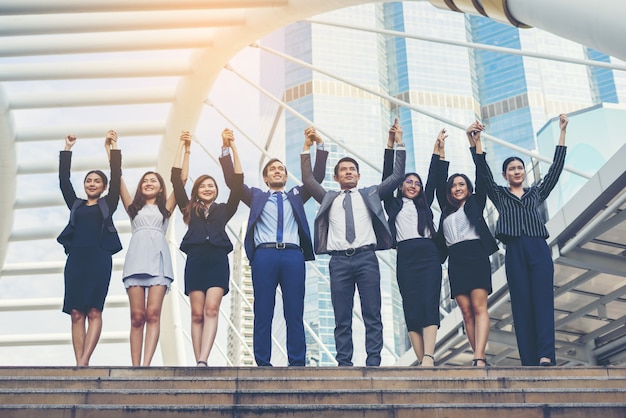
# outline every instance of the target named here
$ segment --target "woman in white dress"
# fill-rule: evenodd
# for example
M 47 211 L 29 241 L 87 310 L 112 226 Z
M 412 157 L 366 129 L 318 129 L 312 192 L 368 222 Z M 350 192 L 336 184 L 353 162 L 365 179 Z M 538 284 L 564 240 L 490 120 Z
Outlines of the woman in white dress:
M 130 336 L 132 366 L 149 366 L 156 349 L 160 332 L 160 320 L 163 301 L 174 277 L 172 262 L 170 253 L 165 235 L 171 214 L 176 204 L 173 192 L 167 197 L 166 186 L 162 176 L 155 172 L 149 171 L 144 174 L 140 180 L 133 199 L 130 194 L 123 179 L 121 183 L 121 196 L 123 204 L 131 220 L 132 234 L 125 260 L 123 272 L 123 280 L 129 299 L 131 315 L 131 327 Z M 175 161 L 181 161 L 181 154 L 185 148 L 182 171 L 183 183 L 186 181 L 188 173 L 190 134 L 184 131 L 179 144 Z

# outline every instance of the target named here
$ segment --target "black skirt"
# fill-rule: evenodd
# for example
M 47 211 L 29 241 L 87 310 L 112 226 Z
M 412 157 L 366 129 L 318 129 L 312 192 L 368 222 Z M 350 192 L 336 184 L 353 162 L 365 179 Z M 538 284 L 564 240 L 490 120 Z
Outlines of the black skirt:
M 449 247 L 448 273 L 451 290 L 451 297 L 453 298 L 461 294 L 469 295 L 473 289 L 483 289 L 487 290 L 488 294 L 492 294 L 491 268 L 488 254 L 485 249 L 480 240 L 470 240 L 461 242 Z
M 431 239 L 418 238 L 399 242 L 397 246 L 397 280 L 403 303 L 403 307 L 406 324 L 409 331 L 417 332 L 421 334 L 424 327 L 432 325 L 440 325 L 439 305 L 441 289 L 442 273 L 439 255 L 435 242 Z
M 68 256 L 64 272 L 65 286 L 64 302 L 62 311 L 69 314 L 73 309 L 86 314 L 92 309 L 103 310 L 105 300 L 108 290 L 111 276 L 112 264 L 111 253 L 98 247 L 72 247 Z
M 224 291 L 225 296 L 229 291 L 229 278 L 230 272 L 228 258 L 228 249 L 206 243 L 202 245 L 195 245 L 189 246 L 187 253 L 187 259 L 185 269 L 185 294 L 189 295 L 190 292 L 199 290 L 205 292 L 212 287 L 221 287 Z

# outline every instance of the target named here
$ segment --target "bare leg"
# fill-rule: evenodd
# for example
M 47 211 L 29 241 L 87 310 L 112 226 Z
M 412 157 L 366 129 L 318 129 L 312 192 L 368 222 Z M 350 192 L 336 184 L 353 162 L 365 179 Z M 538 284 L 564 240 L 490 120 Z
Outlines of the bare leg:
M 85 330 L 85 315 L 81 312 L 72 308 L 71 313 L 71 326 L 72 342 L 77 366 L 81 366 L 80 362 L 83 354 L 86 331 Z
M 419 362 L 421 362 L 423 357 L 424 351 L 424 344 L 423 337 L 420 333 L 413 331 L 409 331 L 409 337 L 414 351 Z
M 98 342 L 102 331 L 102 312 L 92 308 L 88 314 L 88 324 L 86 336 L 84 342 L 83 353 L 78 365 L 81 366 L 88 366 L 90 358 L 93 353 Z
M 146 308 L 146 332 L 144 350 L 143 366 L 149 366 L 155 353 L 160 334 L 160 321 L 162 306 L 167 287 L 162 285 L 157 285 L 155 286 L 150 286 L 148 293 L 148 298 Z
M 212 287 L 207 290 L 204 311 L 204 327 L 202 333 L 202 346 L 200 356 L 197 360 L 207 362 L 215 339 L 218 327 L 219 311 L 220 306 L 224 293 L 224 289 L 217 287 Z
M 475 324 L 475 335 L 474 358 L 477 359 L 485 359 L 485 353 L 490 327 L 490 320 L 488 312 L 488 305 L 487 301 L 488 295 L 486 289 L 474 289 L 471 293 L 471 301 Z M 482 362 L 486 367 L 486 361 Z
M 141 364 L 141 356 L 142 352 L 144 328 L 146 320 L 145 291 L 143 287 L 139 286 L 132 286 L 127 289 L 129 300 L 131 315 L 130 343 L 132 366 L 138 366 Z
M 434 353 L 436 341 L 436 337 L 438 328 L 437 325 L 430 325 L 423 328 L 424 350 L 424 356 L 422 360 L 422 365 L 426 367 L 430 367 L 434 366 Z
M 470 297 L 469 295 L 462 294 L 456 296 L 455 299 L 461 311 L 463 318 L 465 329 L 466 335 L 473 352 L 476 353 L 475 344 L 475 321 L 473 309 Z
M 196 361 L 200 360 L 200 356 L 204 322 L 204 315 L 205 295 L 204 291 L 189 291 L 189 296 L 191 308 L 191 336 L 194 355 Z

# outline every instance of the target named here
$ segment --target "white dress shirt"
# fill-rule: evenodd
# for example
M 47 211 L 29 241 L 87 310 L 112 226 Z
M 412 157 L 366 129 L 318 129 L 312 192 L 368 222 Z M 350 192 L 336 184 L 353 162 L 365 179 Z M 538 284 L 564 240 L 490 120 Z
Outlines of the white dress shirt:
M 331 206 L 329 212 L 329 220 L 328 243 L 327 247 L 329 251 L 339 251 L 346 250 L 350 248 L 358 248 L 367 245 L 376 244 L 376 237 L 372 223 L 372 219 L 361 195 L 355 187 L 351 190 L 351 196 L 355 228 L 355 238 L 354 242 L 350 243 L 345 238 L 346 233 L 345 214 L 343 203 L 345 196 L 344 190 L 336 197 Z

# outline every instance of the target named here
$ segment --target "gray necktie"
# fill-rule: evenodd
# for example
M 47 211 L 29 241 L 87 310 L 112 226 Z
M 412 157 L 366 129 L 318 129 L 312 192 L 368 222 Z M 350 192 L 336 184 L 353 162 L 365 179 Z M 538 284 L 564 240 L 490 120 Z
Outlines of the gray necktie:
M 344 208 L 345 212 L 346 230 L 345 239 L 350 243 L 354 242 L 355 238 L 355 231 L 354 218 L 350 190 L 345 190 L 345 197 L 343 203 Z

